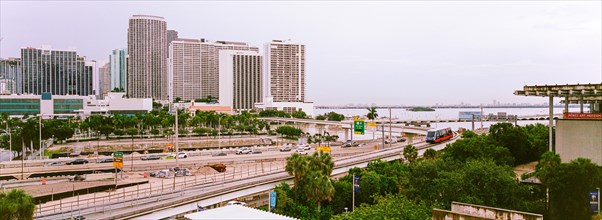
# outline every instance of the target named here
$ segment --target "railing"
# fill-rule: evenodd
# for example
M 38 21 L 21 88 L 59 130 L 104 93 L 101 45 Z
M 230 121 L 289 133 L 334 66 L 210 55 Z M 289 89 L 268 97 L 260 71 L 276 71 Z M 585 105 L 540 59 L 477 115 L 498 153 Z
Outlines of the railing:
M 83 196 L 78 195 L 70 198 L 76 200 L 65 202 L 63 200 L 53 201 L 38 205 L 35 212 L 36 216 L 44 216 L 69 212 L 73 213 L 74 210 L 80 210 L 86 208 L 94 208 L 94 212 L 102 211 L 104 213 L 105 204 L 110 204 L 120 202 L 126 202 L 131 200 L 130 206 L 135 205 L 135 201 L 140 199 L 149 198 L 153 196 L 161 195 L 165 192 L 172 192 L 211 183 L 219 184 L 223 184 L 228 180 L 232 180 L 259 175 L 271 174 L 281 172 L 284 165 L 284 161 L 278 161 L 274 167 L 271 162 L 268 167 L 258 163 L 252 164 L 247 164 L 247 168 L 243 169 L 234 167 L 232 172 L 217 173 L 210 175 L 201 175 L 178 177 L 176 180 L 172 179 L 162 179 L 160 184 L 149 182 L 148 186 L 144 185 L 137 185 L 135 190 L 131 187 L 126 187 L 112 191 L 99 193 L 87 194 Z

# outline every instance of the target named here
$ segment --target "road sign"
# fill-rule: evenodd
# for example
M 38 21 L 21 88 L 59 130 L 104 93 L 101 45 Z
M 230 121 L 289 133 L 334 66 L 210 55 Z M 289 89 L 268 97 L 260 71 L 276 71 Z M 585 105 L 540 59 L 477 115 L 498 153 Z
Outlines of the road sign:
M 362 134 L 363 136 L 364 132 L 364 122 L 363 120 L 358 118 L 357 120 L 354 120 L 354 134 Z
M 359 192 L 360 188 L 360 177 L 358 176 L 354 176 L 353 181 L 354 192 L 357 192 L 355 193 Z
M 269 197 L 270 205 L 270 209 L 273 210 L 275 209 L 276 203 L 276 196 L 277 196 L 276 192 L 270 192 Z
M 596 191 L 590 191 L 589 196 L 591 211 L 594 212 L 599 212 L 599 193 L 596 189 Z
M 114 159 L 114 160 L 113 164 L 115 168 L 123 168 L 123 152 L 115 152 L 113 153 Z
M 374 122 L 368 122 L 368 124 L 367 122 L 368 126 L 372 127 L 376 127 L 376 123 Z

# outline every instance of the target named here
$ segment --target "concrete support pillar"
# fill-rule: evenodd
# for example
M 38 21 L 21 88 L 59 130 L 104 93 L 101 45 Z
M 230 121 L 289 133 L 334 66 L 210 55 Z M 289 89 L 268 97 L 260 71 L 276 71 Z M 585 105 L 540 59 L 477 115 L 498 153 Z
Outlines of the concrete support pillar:
M 349 132 L 347 132 L 351 129 L 347 128 L 343 128 L 344 132 L 345 136 L 344 134 L 345 140 L 344 138 L 345 141 L 349 140 Z
M 580 96 L 579 99 L 579 112 L 582 113 L 583 113 L 583 96 Z
M 550 151 L 554 152 L 553 145 L 553 126 L 554 128 L 553 121 L 553 96 L 549 96 L 549 151 Z
M 569 99 L 568 95 L 566 96 L 565 97 L 565 101 L 564 112 L 567 113 L 569 112 L 568 106 L 569 104 Z

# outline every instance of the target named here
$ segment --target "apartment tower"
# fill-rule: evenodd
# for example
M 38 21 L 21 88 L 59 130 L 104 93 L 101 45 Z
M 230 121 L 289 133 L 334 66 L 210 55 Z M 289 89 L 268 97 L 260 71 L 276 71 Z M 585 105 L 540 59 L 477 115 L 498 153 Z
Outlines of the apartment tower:
M 198 98 L 202 98 L 201 91 L 201 41 L 194 39 L 174 39 L 171 43 L 169 49 L 169 68 L 170 101 L 178 97 L 184 100 L 193 100 Z
M 262 58 L 257 51 L 252 51 L 221 50 L 219 54 L 219 103 L 222 105 L 231 106 L 237 111 L 254 109 L 254 104 L 262 101 Z
M 109 56 L 110 70 L 109 68 L 110 73 L 109 90 L 110 91 L 117 89 L 121 91 L 127 91 L 127 49 L 114 49 Z
M 84 96 L 91 95 L 95 95 L 94 86 L 94 76 L 96 72 L 94 61 L 86 61 L 86 58 L 78 56 L 75 50 L 60 50 L 52 49 L 47 46 L 40 48 L 35 48 L 29 47 L 21 49 L 22 77 L 20 82 L 23 94 L 35 94 L 50 93 L 54 95 L 80 95 Z
M 177 39 L 178 37 L 178 32 L 174 30 L 167 30 L 167 32 L 165 33 L 167 33 L 166 37 L 167 41 L 167 49 L 168 53 L 167 55 L 169 58 L 169 46 L 173 40 Z
M 290 41 L 274 40 L 272 42 L 265 44 L 264 85 L 265 97 L 272 97 L 274 102 L 305 102 L 305 45 L 291 42 Z
M 128 68 L 127 75 L 127 93 L 130 98 L 152 98 L 166 101 L 168 97 L 167 44 L 166 22 L 163 17 L 146 15 L 135 15 L 129 18 L 128 37 L 128 56 L 127 64 Z
M 10 58 L 6 59 L 0 59 L 0 93 L 6 93 L 10 94 L 21 93 L 21 89 L 22 67 L 21 60 L 18 58 Z
M 111 63 L 109 62 L 104 65 L 100 67 L 99 68 L 98 73 L 99 71 L 99 89 L 99 94 L 100 98 L 102 98 L 106 95 L 112 90 L 110 84 L 111 86 Z
M 201 92 L 202 98 L 207 98 L 209 95 L 213 98 L 219 98 L 219 87 L 220 83 L 219 70 L 219 55 L 221 50 L 227 50 L 250 51 L 259 52 L 259 49 L 256 47 L 252 47 L 247 43 L 242 42 L 222 41 L 218 41 L 212 42 L 201 39 Z

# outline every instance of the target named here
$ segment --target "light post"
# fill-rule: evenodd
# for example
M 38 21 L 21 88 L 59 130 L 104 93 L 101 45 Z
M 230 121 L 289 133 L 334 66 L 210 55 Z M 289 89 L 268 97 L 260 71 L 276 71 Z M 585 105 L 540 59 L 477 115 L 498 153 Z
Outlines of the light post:
M 43 114 L 40 114 L 39 117 L 39 141 L 40 147 L 39 145 L 40 155 L 40 160 L 42 160 L 43 147 L 42 146 L 42 120 Z
M 218 120 L 218 149 L 221 150 L 221 118 L 224 116 L 222 115 L 221 115 Z

